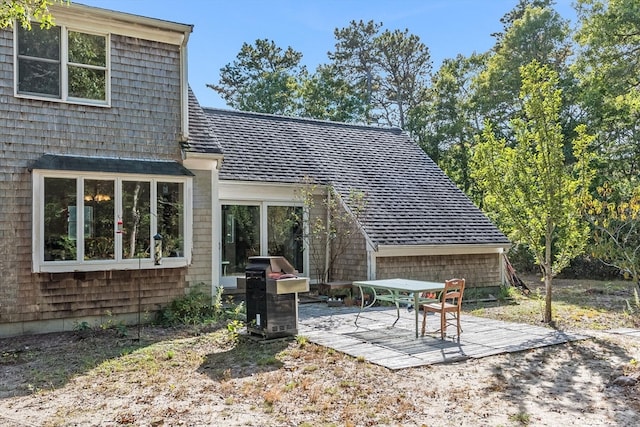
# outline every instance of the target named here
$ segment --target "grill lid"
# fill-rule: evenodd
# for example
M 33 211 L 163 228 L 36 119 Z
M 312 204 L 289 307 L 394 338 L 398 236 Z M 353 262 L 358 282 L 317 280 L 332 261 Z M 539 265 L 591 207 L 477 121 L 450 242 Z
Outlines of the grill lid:
M 269 278 L 285 278 L 281 276 L 295 277 L 298 273 L 298 272 L 288 261 L 284 256 L 255 256 L 253 257 L 249 257 L 249 263 L 246 268 L 246 270 L 259 271 L 266 271 Z

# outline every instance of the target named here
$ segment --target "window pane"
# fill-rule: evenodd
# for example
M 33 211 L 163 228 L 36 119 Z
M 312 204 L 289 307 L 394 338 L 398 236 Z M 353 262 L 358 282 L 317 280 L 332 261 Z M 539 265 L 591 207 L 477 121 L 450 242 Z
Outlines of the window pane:
M 77 245 L 76 222 L 71 220 L 70 211 L 75 213 L 76 205 L 76 180 L 65 178 L 45 178 L 44 183 L 44 261 L 76 260 L 77 256 Z
M 301 273 L 303 273 L 303 252 L 302 229 L 302 218 L 303 212 L 302 207 L 282 206 L 268 206 L 267 211 L 267 220 L 268 228 L 267 232 L 268 242 L 268 255 L 277 256 L 283 256 Z
M 35 22 L 30 31 L 21 27 L 18 28 L 18 55 L 25 56 L 55 60 L 60 60 L 60 36 L 61 32 L 60 27 L 52 27 L 48 29 L 42 29 Z
M 249 257 L 260 255 L 260 206 L 233 205 L 222 205 L 222 231 L 223 235 L 222 256 L 223 275 L 244 275 L 247 263 Z
M 60 66 L 58 63 L 46 62 L 22 58 L 18 60 L 18 72 L 19 76 L 18 80 L 18 93 L 32 93 L 48 95 L 60 97 Z
M 158 232 L 162 237 L 162 248 L 163 256 L 172 257 L 184 257 L 184 191 L 182 183 L 157 182 L 157 190 Z
M 106 38 L 103 36 L 81 33 L 73 31 L 68 31 L 68 61 L 72 63 L 83 64 L 106 67 Z
M 70 97 L 99 100 L 106 100 L 106 84 L 105 71 L 72 66 L 68 66 L 68 76 L 69 80 L 68 95 Z
M 85 259 L 94 260 L 114 259 L 115 250 L 114 245 L 114 181 L 98 180 L 85 180 L 84 197 L 85 214 L 84 223 L 85 247 Z
M 150 258 L 151 254 L 150 247 L 150 182 L 139 182 L 125 181 L 122 183 L 123 195 L 123 228 L 122 232 L 123 240 L 123 258 Z

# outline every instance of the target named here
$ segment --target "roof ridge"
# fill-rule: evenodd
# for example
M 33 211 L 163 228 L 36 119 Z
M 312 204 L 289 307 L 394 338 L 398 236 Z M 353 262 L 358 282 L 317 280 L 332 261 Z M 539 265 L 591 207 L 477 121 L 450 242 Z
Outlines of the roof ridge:
M 274 119 L 278 119 L 284 121 L 289 121 L 305 123 L 322 124 L 358 129 L 358 128 L 362 129 L 382 131 L 397 134 L 405 133 L 402 128 L 396 127 L 388 127 L 372 125 L 333 121 L 331 120 L 321 119 L 306 117 L 300 117 L 269 113 L 254 112 L 239 110 L 214 107 L 201 107 L 205 113 L 210 114 L 220 113 L 232 115 L 261 117 Z

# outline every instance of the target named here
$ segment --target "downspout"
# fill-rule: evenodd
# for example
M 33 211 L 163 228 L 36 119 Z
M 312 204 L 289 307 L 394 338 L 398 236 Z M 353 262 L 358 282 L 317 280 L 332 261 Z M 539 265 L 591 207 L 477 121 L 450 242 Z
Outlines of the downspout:
M 217 293 L 221 288 L 221 278 L 222 274 L 221 269 L 221 250 L 222 240 L 220 236 L 222 232 L 221 219 L 221 210 L 219 200 L 219 189 L 218 191 L 219 179 L 218 172 L 221 166 L 221 160 L 214 160 L 215 164 L 211 171 L 211 222 L 211 247 L 212 251 L 211 258 L 211 293 L 212 297 L 217 297 Z
M 500 270 L 500 282 L 501 286 L 505 286 L 507 282 L 506 283 L 505 268 L 505 259 L 504 248 L 500 248 L 498 253 Z
M 181 113 L 181 128 L 179 137 L 182 142 L 187 142 L 189 135 L 189 126 L 188 115 L 189 111 L 188 100 L 188 51 L 187 46 L 191 30 L 192 32 L 193 26 L 189 32 L 185 32 L 180 47 L 180 91 Z
M 326 283 L 328 282 L 329 271 L 330 253 L 330 238 L 331 216 L 331 208 L 330 210 L 331 202 L 331 187 L 328 187 L 327 190 L 326 213 L 326 229 L 327 229 L 325 245 L 325 265 L 323 281 Z

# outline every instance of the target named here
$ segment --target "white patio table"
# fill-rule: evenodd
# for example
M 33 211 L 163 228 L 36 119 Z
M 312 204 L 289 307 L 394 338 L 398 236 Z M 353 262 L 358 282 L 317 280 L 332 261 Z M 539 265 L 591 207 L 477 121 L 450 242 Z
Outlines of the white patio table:
M 407 279 L 396 278 L 389 279 L 362 281 L 354 281 L 353 285 L 358 287 L 360 291 L 361 301 L 360 309 L 355 321 L 356 326 L 360 314 L 364 310 L 374 305 L 376 301 L 382 301 L 391 302 L 395 304 L 397 311 L 397 317 L 392 326 L 396 324 L 400 316 L 400 303 L 412 304 L 415 312 L 415 336 L 418 337 L 418 332 L 420 305 L 426 303 L 437 302 L 438 298 L 426 298 L 421 295 L 428 293 L 436 293 L 444 290 L 444 282 L 438 282 L 420 281 Z M 373 297 L 369 303 L 365 305 L 365 289 L 370 289 Z

